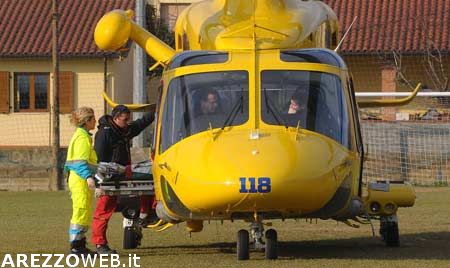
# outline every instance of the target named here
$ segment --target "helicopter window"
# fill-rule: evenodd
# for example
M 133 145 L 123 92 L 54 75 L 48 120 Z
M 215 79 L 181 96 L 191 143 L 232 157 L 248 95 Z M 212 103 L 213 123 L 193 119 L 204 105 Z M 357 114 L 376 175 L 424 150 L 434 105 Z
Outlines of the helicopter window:
M 303 49 L 299 50 L 285 50 L 280 53 L 280 59 L 285 62 L 302 62 L 315 63 L 326 64 L 338 67 L 339 68 L 346 68 L 344 61 L 340 57 L 340 56 L 329 50 L 321 49 Z
M 185 66 L 208 64 L 223 63 L 227 62 L 229 57 L 228 53 L 224 52 L 210 51 L 187 51 L 179 54 L 175 57 L 169 65 L 168 69 L 172 69 Z
M 337 141 L 347 147 L 349 147 L 349 137 L 348 132 L 349 124 L 345 98 L 339 77 L 331 74 L 317 72 L 303 71 L 274 71 L 262 71 L 262 108 L 261 112 L 263 121 L 268 124 L 275 125 L 282 125 L 288 127 L 300 127 L 306 129 L 325 135 Z
M 221 72 L 216 72 L 193 74 L 182 76 L 175 78 L 170 82 L 167 94 L 165 99 L 162 118 L 160 152 L 163 152 L 178 142 L 190 136 L 207 130 L 210 128 L 223 128 L 229 126 L 233 126 L 240 125 L 248 121 L 248 73 L 245 71 L 225 71 Z

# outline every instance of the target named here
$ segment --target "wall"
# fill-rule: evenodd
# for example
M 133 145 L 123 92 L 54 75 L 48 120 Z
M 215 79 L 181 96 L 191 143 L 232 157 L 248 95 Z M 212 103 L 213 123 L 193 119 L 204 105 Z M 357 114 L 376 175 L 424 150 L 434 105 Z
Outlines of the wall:
M 51 162 L 52 157 L 51 148 L 38 147 L 34 148 L 28 147 L 30 148 L 2 148 L 0 151 L 0 191 L 8 190 L 13 191 L 44 190 L 49 190 L 49 178 L 51 174 L 52 163 Z M 132 148 L 131 153 L 133 162 L 139 162 L 149 160 L 150 148 Z M 66 150 L 63 149 L 60 156 L 64 164 L 66 157 Z M 64 173 L 63 184 L 66 189 L 66 179 Z
M 50 112 L 20 113 L 14 113 L 12 109 L 10 114 L 0 114 L 0 124 L 2 128 L 0 135 L 0 190 L 48 190 L 52 164 L 51 159 L 50 120 Z M 104 61 L 100 58 L 94 59 L 62 59 L 60 65 L 60 71 L 71 71 L 75 73 L 74 82 L 74 107 L 87 106 L 93 107 L 98 118 L 104 114 L 105 106 L 103 99 L 100 94 L 104 88 Z M 115 88 L 132 88 L 132 56 L 119 61 L 115 59 L 108 60 L 108 93 L 113 93 Z M 52 72 L 52 65 L 50 60 L 29 58 L 30 59 L 0 59 L 0 71 L 17 72 Z M 61 134 L 61 147 L 67 147 L 74 130 L 70 124 L 68 114 L 62 114 L 60 118 Z M 130 101 L 131 94 L 124 90 L 117 90 L 117 94 L 111 94 L 114 100 L 121 103 Z M 13 79 L 11 79 L 11 101 L 13 105 Z M 52 82 L 50 79 L 50 89 L 49 98 L 51 98 Z M 65 160 L 65 148 L 60 157 Z
M 202 0 L 147 0 L 148 3 L 156 7 L 158 13 L 164 22 L 168 25 L 171 30 L 174 26 L 176 21 L 177 16 L 183 11 L 183 9 L 190 5 L 192 3 L 199 2 Z
M 386 62 L 382 58 L 375 56 L 344 56 L 344 60 L 345 60 L 349 69 L 353 76 L 356 91 L 361 92 L 381 92 L 381 71 L 383 66 Z M 431 90 L 435 91 L 435 89 L 429 75 L 427 73 L 423 59 L 423 56 L 418 55 L 414 56 L 404 56 L 402 59 L 402 69 L 403 67 L 405 77 L 414 85 L 420 82 L 425 85 Z M 450 57 L 446 56 L 443 61 L 444 71 L 450 80 Z M 411 91 L 411 89 L 404 85 L 397 83 L 397 91 Z
M 50 112 L 19 113 L 14 113 L 12 109 L 10 114 L 0 114 L 0 124 L 2 127 L 0 134 L 0 148 L 3 146 L 13 146 L 17 147 L 30 146 L 48 146 L 52 144 L 49 136 L 50 130 Z M 99 58 L 95 59 L 71 59 L 61 60 L 60 67 L 60 71 L 71 71 L 75 73 L 74 82 L 74 108 L 82 106 L 88 106 L 94 108 L 97 118 L 104 114 L 105 110 L 104 102 L 101 93 L 104 88 L 104 66 L 103 59 Z M 51 73 L 52 68 L 51 60 L 39 59 L 0 59 L 0 71 L 19 72 L 47 72 Z M 116 86 L 123 87 L 122 84 L 130 83 L 129 77 L 132 77 L 132 59 L 119 64 L 114 60 L 109 62 L 108 89 L 110 93 Z M 68 114 L 62 114 L 60 118 L 61 134 L 60 138 L 61 146 L 68 146 L 69 141 L 74 129 L 70 124 Z M 114 98 L 118 102 L 128 101 L 127 92 Z M 50 90 L 49 97 L 51 101 L 52 79 L 50 79 Z M 11 78 L 11 93 L 13 93 L 14 83 Z M 13 94 L 11 94 L 11 104 L 13 104 Z
M 133 43 L 132 47 L 128 53 L 127 52 L 127 57 L 121 58 L 117 60 L 112 61 L 109 68 L 111 72 L 115 74 L 115 77 L 111 75 L 111 84 L 113 85 L 108 93 L 113 99 L 121 103 L 133 103 L 133 74 L 134 50 L 135 44 Z M 110 111 L 110 108 L 108 107 L 107 111 Z
M 49 178 L 51 174 L 52 162 L 51 164 L 52 154 L 50 148 L 40 147 L 30 148 L 12 148 L 14 149 L 2 148 L 0 151 L 0 190 L 26 191 L 27 190 L 49 190 Z M 66 150 L 63 149 L 60 156 L 64 160 L 66 155 Z

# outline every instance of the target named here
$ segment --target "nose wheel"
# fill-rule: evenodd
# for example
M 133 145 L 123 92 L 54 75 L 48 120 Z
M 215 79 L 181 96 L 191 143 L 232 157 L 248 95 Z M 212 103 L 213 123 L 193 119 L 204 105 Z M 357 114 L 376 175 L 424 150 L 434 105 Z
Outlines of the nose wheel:
M 279 258 L 278 257 L 278 250 L 277 233 L 274 229 L 270 229 L 266 231 L 265 236 L 266 239 L 265 252 L 266 259 L 271 259 L 271 260 Z
M 274 229 L 270 229 L 265 232 L 265 244 L 263 238 L 264 229 L 262 223 L 255 222 L 251 224 L 251 235 L 252 243 L 250 243 L 250 235 L 248 231 L 243 229 L 238 231 L 237 238 L 237 260 L 248 260 L 249 258 L 250 246 L 254 251 L 264 250 L 266 259 L 274 260 L 278 258 L 278 248 L 277 233 Z
M 240 230 L 239 231 L 237 235 L 237 259 L 240 260 L 248 260 L 249 258 L 249 232 L 246 230 L 242 230 L 244 229 Z

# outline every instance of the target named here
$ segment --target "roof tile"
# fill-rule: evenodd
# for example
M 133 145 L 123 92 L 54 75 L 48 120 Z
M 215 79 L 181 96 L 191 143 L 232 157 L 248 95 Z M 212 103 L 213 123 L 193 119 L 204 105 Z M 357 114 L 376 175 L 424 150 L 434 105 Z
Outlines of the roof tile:
M 357 15 L 358 19 L 343 44 L 340 52 L 347 53 L 373 53 L 388 52 L 394 50 L 413 53 L 419 53 L 427 50 L 427 44 L 431 41 L 438 47 L 441 52 L 446 53 L 450 52 L 450 0 L 399 0 L 395 1 L 389 0 L 322 0 L 333 8 L 339 18 L 341 26 L 341 37 L 353 20 Z
M 414 53 L 427 51 L 427 44 L 430 40 L 444 53 L 450 53 L 450 0 L 400 0 L 396 1 L 384 0 L 323 0 L 334 9 L 338 16 L 341 24 L 342 35 L 357 15 L 357 21 L 343 44 L 341 52 L 346 53 L 373 53 L 386 52 L 394 50 Z M 45 0 L 1 0 L 0 5 L 0 50 L 0 56 L 51 56 L 51 1 Z M 95 22 L 105 13 L 116 8 L 127 9 L 134 9 L 134 0 L 60 0 L 60 50 L 62 56 L 101 56 L 106 55 L 94 45 L 93 36 Z
M 52 6 L 51 1 L 45 0 L 0 0 L 0 42 L 0 57 L 39 56 L 51 56 L 52 48 L 52 30 L 51 26 L 52 10 Z M 59 31 L 60 35 L 59 39 L 60 51 L 60 56 L 90 56 L 99 57 L 111 53 L 106 53 L 99 50 L 96 46 L 93 39 L 93 34 L 96 22 L 100 19 L 102 15 L 114 9 L 134 9 L 134 0 L 123 0 L 119 1 L 111 0 L 59 0 L 59 11 L 60 15 L 59 26 Z

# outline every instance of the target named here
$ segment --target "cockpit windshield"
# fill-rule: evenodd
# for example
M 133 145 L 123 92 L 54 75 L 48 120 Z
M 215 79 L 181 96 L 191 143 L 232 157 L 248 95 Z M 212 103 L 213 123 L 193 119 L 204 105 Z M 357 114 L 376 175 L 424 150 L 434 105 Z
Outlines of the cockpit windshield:
M 228 126 L 233 126 L 240 125 L 248 121 L 248 73 L 245 71 L 223 71 L 221 72 L 215 72 L 191 74 L 175 78 L 170 82 L 163 110 L 162 121 L 160 151 L 163 152 L 174 144 L 191 135 L 213 128 L 224 128 Z
M 308 71 L 284 70 L 271 70 L 269 71 L 263 71 L 261 75 L 262 112 L 262 120 L 266 123 L 272 125 L 282 125 L 288 127 L 299 127 L 320 133 L 331 138 L 349 148 L 349 125 L 347 107 L 345 98 L 339 77 L 333 74 Z

